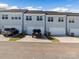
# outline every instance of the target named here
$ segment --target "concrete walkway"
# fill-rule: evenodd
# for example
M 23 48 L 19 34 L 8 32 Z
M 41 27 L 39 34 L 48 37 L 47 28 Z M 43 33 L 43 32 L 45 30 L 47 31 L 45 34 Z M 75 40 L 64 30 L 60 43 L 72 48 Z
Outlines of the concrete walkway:
M 9 38 L 5 37 L 2 35 L 0 35 L 0 41 L 9 41 Z
M 16 41 L 17 42 L 42 42 L 53 43 L 45 37 L 44 37 L 40 39 L 36 38 L 32 38 L 32 36 L 25 36 L 25 37 L 21 39 Z M 0 35 L 0 41 L 9 41 L 9 38 L 5 37 L 2 35 Z
M 46 42 L 53 43 L 45 37 L 40 39 L 36 38 L 32 38 L 32 36 L 27 36 L 22 39 L 17 41 L 20 42 Z
M 64 37 L 54 37 L 59 40 L 61 41 L 59 42 L 66 43 L 79 43 L 79 37 L 70 37 L 66 36 Z

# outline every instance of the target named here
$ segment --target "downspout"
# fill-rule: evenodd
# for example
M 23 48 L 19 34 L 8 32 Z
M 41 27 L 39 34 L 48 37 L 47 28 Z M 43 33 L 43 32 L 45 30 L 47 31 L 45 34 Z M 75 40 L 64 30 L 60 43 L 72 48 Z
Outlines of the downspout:
M 46 35 L 46 14 L 45 12 L 44 19 L 45 20 L 44 23 L 45 23 L 44 28 L 44 35 Z
M 67 30 L 67 13 L 66 16 L 66 35 L 68 35 Z
M 22 12 L 22 33 L 24 33 L 24 12 Z

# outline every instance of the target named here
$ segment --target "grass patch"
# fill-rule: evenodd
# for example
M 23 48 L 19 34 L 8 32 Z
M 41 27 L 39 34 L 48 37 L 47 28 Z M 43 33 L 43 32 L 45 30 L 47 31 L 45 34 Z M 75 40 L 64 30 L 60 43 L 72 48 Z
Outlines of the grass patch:
M 16 41 L 22 39 L 20 38 L 10 38 L 9 41 L 15 42 Z
M 59 40 L 51 36 L 49 36 L 48 39 L 52 41 L 54 43 L 59 43 Z
M 20 34 L 15 37 L 9 38 L 9 42 L 10 41 L 14 42 L 23 38 L 24 36 L 25 38 L 25 34 Z

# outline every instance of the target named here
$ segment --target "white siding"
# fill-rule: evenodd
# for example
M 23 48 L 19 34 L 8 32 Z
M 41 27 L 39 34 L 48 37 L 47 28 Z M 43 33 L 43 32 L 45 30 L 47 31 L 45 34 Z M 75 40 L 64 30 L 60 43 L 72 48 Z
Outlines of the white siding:
M 52 35 L 60 35 L 58 34 L 62 35 L 60 34 L 66 35 L 66 15 L 46 15 L 46 31 L 49 32 L 51 31 L 48 29 L 52 29 L 51 30 Z M 53 17 L 53 22 L 48 22 L 48 17 Z M 63 20 L 65 21 L 61 22 L 58 21 L 59 17 L 63 17 Z M 60 28 L 63 30 L 61 34 L 61 32 Z M 57 30 L 54 29 L 58 28 L 57 29 Z M 54 34 L 54 32 L 55 32 L 55 33 Z M 56 34 L 56 32 L 57 32 L 57 33 Z
M 79 16 L 67 16 L 67 33 L 70 35 L 72 33 L 76 34 L 75 35 L 75 36 L 79 36 L 79 34 L 76 33 L 79 33 Z M 69 20 L 74 20 L 74 23 L 69 23 Z
M 27 34 L 32 34 L 33 29 L 40 29 L 42 33 L 43 35 L 44 33 L 45 20 L 44 16 L 46 15 L 42 14 L 24 14 L 24 29 Z M 26 16 L 32 16 L 32 20 L 30 21 L 26 20 Z M 37 16 L 42 16 L 43 20 L 41 21 L 37 21 Z
M 61 35 L 65 35 L 66 33 L 65 32 L 65 28 L 57 28 L 53 27 L 55 28 L 51 28 L 50 27 L 49 32 L 51 32 L 51 35 L 56 35 L 60 36 Z
M 22 13 L 20 12 L 0 12 L 0 24 L 1 28 L 17 28 L 20 32 L 21 34 L 22 30 Z M 2 15 L 8 15 L 8 19 L 2 19 Z M 12 21 L 12 17 L 21 17 L 21 19 L 13 19 Z
M 74 33 L 76 35 L 74 36 L 79 36 L 79 16 L 67 16 L 67 20 L 66 17 L 66 15 L 52 15 L 38 14 L 24 13 L 24 16 L 23 16 L 22 12 L 0 12 L 0 29 L 7 28 L 17 28 L 20 32 L 21 34 L 22 30 L 22 25 L 23 27 L 22 23 L 23 17 L 24 17 L 24 31 L 28 34 L 32 34 L 33 29 L 40 29 L 43 35 L 45 31 L 45 29 L 47 32 L 51 32 L 52 35 L 66 35 L 66 19 L 67 21 L 67 32 L 70 36 L 71 33 Z M 41 21 L 37 21 L 37 16 L 42 16 L 43 20 Z M 32 18 L 32 20 L 30 21 L 26 20 L 26 16 L 31 16 Z M 48 17 L 53 17 L 53 22 L 48 22 Z M 2 19 L 2 15 L 8 15 L 8 19 Z M 63 22 L 59 22 L 58 19 L 59 21 L 59 17 L 63 17 Z M 12 20 L 12 17 L 21 17 L 21 19 L 16 19 Z M 74 23 L 69 23 L 69 20 L 74 20 Z M 46 23 L 46 29 L 45 28 L 45 21 Z

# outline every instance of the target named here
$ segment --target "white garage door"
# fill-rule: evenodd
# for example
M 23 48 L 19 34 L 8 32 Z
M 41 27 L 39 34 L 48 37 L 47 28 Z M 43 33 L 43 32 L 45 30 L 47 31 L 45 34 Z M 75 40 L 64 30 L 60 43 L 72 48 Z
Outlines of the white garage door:
M 74 33 L 75 36 L 79 36 L 79 29 L 70 29 L 70 34 L 73 33 Z
M 27 30 L 27 34 L 32 35 L 33 29 L 40 29 L 42 34 L 44 34 L 44 29 L 42 28 L 38 28 L 32 27 L 28 27 Z
M 51 35 L 65 35 L 65 28 L 51 28 L 50 27 L 49 32 L 51 32 Z
M 31 35 L 33 30 L 33 28 L 27 28 L 27 34 Z

